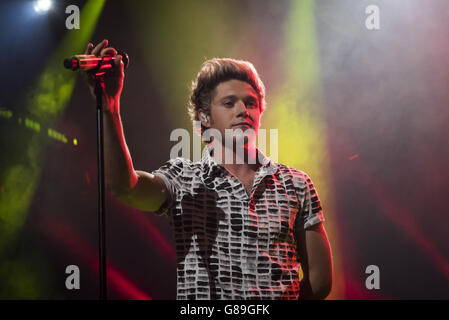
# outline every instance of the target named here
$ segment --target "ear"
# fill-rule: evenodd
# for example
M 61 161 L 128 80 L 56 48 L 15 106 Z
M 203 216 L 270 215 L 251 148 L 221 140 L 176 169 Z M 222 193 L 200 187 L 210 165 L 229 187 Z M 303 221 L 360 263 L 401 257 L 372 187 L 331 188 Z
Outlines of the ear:
M 204 111 L 200 109 L 198 112 L 198 116 L 201 123 L 204 127 L 209 128 L 210 126 L 210 118 Z

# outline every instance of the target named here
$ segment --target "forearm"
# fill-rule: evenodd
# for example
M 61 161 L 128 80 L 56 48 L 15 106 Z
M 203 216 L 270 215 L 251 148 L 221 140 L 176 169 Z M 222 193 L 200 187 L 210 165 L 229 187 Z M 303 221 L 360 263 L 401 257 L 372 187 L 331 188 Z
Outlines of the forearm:
M 313 293 L 311 287 L 310 282 L 308 278 L 303 278 L 300 282 L 300 292 L 299 299 L 302 300 L 309 300 L 313 299 Z
M 324 299 L 329 295 L 332 285 L 332 255 L 330 245 L 323 224 L 321 223 L 306 230 L 300 229 L 298 231 L 301 238 L 298 247 L 300 251 L 301 263 L 304 275 L 304 276 L 300 284 L 301 299 Z
M 104 153 L 105 169 L 105 178 L 106 186 L 111 193 L 118 195 L 134 187 L 137 182 L 138 178 L 134 169 L 131 156 L 125 140 L 122 122 L 120 115 L 120 100 L 118 99 L 105 101 L 105 106 L 103 110 Z
M 300 282 L 300 300 L 318 300 L 325 299 L 329 295 L 331 288 L 331 282 L 326 279 L 326 277 L 321 277 L 321 278 L 317 275 L 312 274 L 308 277 L 303 278 Z

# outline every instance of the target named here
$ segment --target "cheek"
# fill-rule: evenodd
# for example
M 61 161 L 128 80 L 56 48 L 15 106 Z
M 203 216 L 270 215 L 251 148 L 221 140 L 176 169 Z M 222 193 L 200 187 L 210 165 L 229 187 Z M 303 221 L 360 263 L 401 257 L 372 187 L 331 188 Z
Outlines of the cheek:
M 213 124 L 217 123 L 217 119 L 219 122 L 220 116 L 219 112 L 217 112 L 217 108 L 212 105 L 211 107 L 210 114 L 210 118 L 211 124 Z
M 223 127 L 224 123 L 226 122 L 225 117 L 226 115 L 221 113 L 221 112 L 214 110 L 215 111 L 211 112 L 211 124 L 215 127 L 219 129 Z
M 218 109 L 220 110 L 215 110 L 215 112 L 213 113 L 211 113 L 214 118 L 216 124 L 225 125 L 231 120 L 233 119 L 233 115 L 232 112 L 226 112 L 226 110 L 224 109 Z
M 254 113 L 253 116 L 254 121 L 258 124 L 260 123 L 261 119 L 261 113 L 258 111 Z

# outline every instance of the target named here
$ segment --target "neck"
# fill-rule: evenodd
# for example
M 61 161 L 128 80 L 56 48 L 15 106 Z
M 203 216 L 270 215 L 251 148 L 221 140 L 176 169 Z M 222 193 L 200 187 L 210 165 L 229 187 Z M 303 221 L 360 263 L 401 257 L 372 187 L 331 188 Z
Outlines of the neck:
M 231 148 L 229 148 L 221 144 L 216 145 L 212 145 L 212 157 L 216 162 L 232 172 L 239 172 L 256 171 L 260 165 L 259 160 L 257 154 L 257 150 L 254 144 L 247 144 L 237 149 L 235 145 Z

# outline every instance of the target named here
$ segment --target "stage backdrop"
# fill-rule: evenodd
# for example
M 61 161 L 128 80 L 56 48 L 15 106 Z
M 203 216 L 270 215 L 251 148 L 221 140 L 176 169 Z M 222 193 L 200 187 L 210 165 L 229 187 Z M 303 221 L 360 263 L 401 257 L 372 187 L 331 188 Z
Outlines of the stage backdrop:
M 84 52 L 87 43 L 108 39 L 111 45 L 126 51 L 130 56 L 121 103 L 121 113 L 126 140 L 136 169 L 152 171 L 168 160 L 175 141 L 170 141 L 170 133 L 178 127 L 194 133 L 186 111 L 190 85 L 204 60 L 215 57 L 229 57 L 251 61 L 261 75 L 267 90 L 267 107 L 262 120 L 262 128 L 278 130 L 278 161 L 308 173 L 317 188 L 323 208 L 334 260 L 334 283 L 329 299 L 416 299 L 449 298 L 448 190 L 449 80 L 449 2 L 444 0 L 352 1 L 275 0 L 165 1 L 54 1 L 50 11 L 37 10 L 33 1 L 2 1 L 0 8 L 1 51 L 0 122 L 0 299 L 98 299 L 98 273 L 97 179 L 96 156 L 96 118 L 94 101 L 78 74 L 62 68 L 62 60 L 74 54 Z M 106 231 L 109 299 L 174 299 L 176 295 L 176 258 L 168 219 L 128 207 L 106 194 Z M 80 273 L 79 289 L 68 289 L 65 282 L 73 272 L 75 265 Z M 78 30 L 73 15 L 77 7 L 80 15 Z

